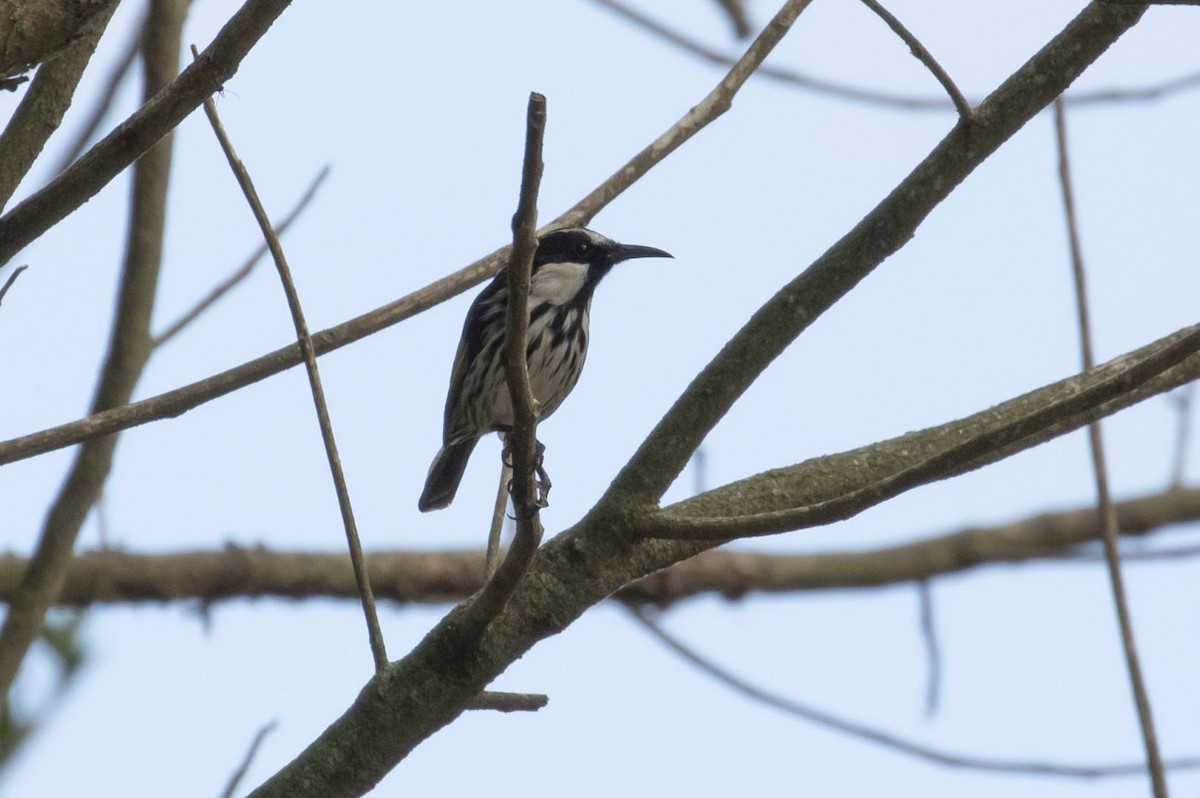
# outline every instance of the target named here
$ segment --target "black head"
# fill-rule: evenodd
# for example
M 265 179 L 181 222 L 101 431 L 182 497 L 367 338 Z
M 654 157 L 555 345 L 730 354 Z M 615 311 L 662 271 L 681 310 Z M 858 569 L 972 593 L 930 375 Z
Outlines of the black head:
M 546 234 L 540 238 L 533 262 L 534 271 L 545 264 L 566 263 L 587 264 L 590 278 L 595 282 L 610 270 L 613 265 L 630 259 L 652 257 L 674 257 L 668 253 L 654 247 L 621 244 L 586 228 L 563 228 Z

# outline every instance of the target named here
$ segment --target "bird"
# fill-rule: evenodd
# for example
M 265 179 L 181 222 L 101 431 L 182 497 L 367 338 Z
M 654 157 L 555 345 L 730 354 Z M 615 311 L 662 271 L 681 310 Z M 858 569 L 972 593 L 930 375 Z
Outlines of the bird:
M 574 227 L 554 230 L 540 237 L 532 262 L 526 358 L 531 387 L 540 421 L 550 416 L 574 388 L 582 371 L 588 347 L 590 306 L 595 288 L 617 263 L 638 258 L 672 258 L 670 254 L 655 247 L 620 244 L 590 229 Z M 444 413 L 443 444 L 432 462 L 417 508 L 422 512 L 445 508 L 453 501 L 471 455 L 479 440 L 490 432 L 506 433 L 514 422 L 504 363 L 507 304 L 507 268 L 503 268 L 476 298 L 467 313 L 452 370 Z

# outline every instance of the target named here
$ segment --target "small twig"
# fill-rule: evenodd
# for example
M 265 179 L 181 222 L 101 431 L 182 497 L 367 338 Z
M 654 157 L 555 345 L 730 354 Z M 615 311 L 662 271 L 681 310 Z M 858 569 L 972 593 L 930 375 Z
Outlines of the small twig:
M 1179 488 L 1183 486 L 1191 437 L 1191 410 L 1196 384 L 1192 383 L 1168 395 L 1167 398 L 1175 403 L 1178 419 L 1178 430 L 1175 441 L 1175 450 L 1173 456 L 1170 483 L 1172 487 Z
M 501 538 L 505 519 L 505 511 L 507 507 L 509 486 L 512 476 L 512 469 L 506 458 L 502 465 L 495 503 L 487 543 L 485 559 L 484 576 L 485 581 L 491 579 L 498 567 Z
M 532 264 L 537 244 L 537 201 L 543 167 L 542 148 L 546 118 L 546 101 L 543 95 L 531 91 L 527 109 L 525 153 L 519 202 L 512 223 L 514 241 L 507 275 L 508 291 L 504 357 L 505 372 L 513 410 L 513 426 L 505 435 L 505 448 L 512 465 L 511 493 L 516 521 L 514 537 L 505 557 L 471 606 L 465 627 L 468 637 L 477 636 L 502 609 L 521 578 L 541 541 L 542 533 L 535 477 L 537 416 L 526 362 L 526 343 L 529 317 L 528 298 Z
M 334 483 L 356 580 L 367 625 L 370 644 L 377 673 L 385 669 L 389 663 L 378 619 L 349 495 L 322 386 L 314 349 L 297 293 L 282 247 L 258 196 L 247 170 L 236 154 L 222 126 L 211 96 L 203 102 L 206 115 L 266 240 L 280 275 L 309 378 L 310 386 L 331 473 Z M 194 57 L 200 56 L 194 45 L 192 51 Z
M 829 729 L 927 762 L 954 768 L 1039 776 L 1089 779 L 1107 777 L 1139 775 L 1145 769 L 1140 763 L 1113 765 L 1075 765 L 1046 762 L 1001 760 L 955 754 L 918 743 L 772 693 L 749 682 L 703 657 L 662 629 L 643 608 L 627 605 L 634 618 L 657 639 L 686 661 L 731 689 L 763 704 Z M 1200 756 L 1170 761 L 1171 769 L 1200 769 Z
M 920 42 L 897 18 L 875 0 L 861 0 L 864 4 L 883 20 L 908 46 L 912 54 L 928 69 L 944 88 L 962 119 L 969 120 L 972 114 L 972 107 L 953 81 L 932 55 Z
M 1100 421 L 1095 421 L 1088 426 L 1101 524 L 1103 533 L 1102 540 L 1130 683 L 1137 711 L 1147 759 L 1146 764 L 1156 798 L 1167 798 L 1168 791 L 1150 705 L 1139 660 L 1121 567 L 1118 523 L 1109 488 L 1105 454 Z M 1093 368 L 1094 361 L 1084 267 L 1073 196 L 1065 123 L 1065 113 L 1061 99 L 1054 102 L 1055 129 L 1059 161 L 1059 175 L 1068 234 L 1075 291 L 1083 366 L 1085 370 Z
M 941 656 L 935 619 L 931 583 L 927 580 L 920 580 L 917 584 L 919 628 L 925 651 L 928 669 L 925 700 L 925 716 L 930 717 L 936 714 L 940 704 L 940 691 L 942 676 Z
M 529 296 L 533 258 L 537 247 L 537 200 L 543 168 L 542 145 L 546 120 L 545 96 L 535 92 L 530 95 L 527 113 L 527 132 L 523 171 L 519 202 L 512 221 L 513 241 L 512 254 L 507 273 L 507 298 L 504 365 L 513 412 L 513 428 L 505 433 L 504 442 L 512 464 L 511 492 L 517 524 L 516 534 L 541 534 L 535 477 L 537 409 L 530 381 L 526 354 L 529 322 Z
M 4 298 L 16 280 L 18 276 L 28 268 L 27 264 L 15 267 L 12 273 L 0 289 L 0 304 L 2 304 Z
M 277 721 L 271 721 L 260 728 L 257 732 L 237 769 L 232 773 L 222 794 L 222 798 L 232 798 L 239 784 L 244 777 L 264 739 L 277 725 Z
M 265 241 L 242 264 L 239 268 L 216 286 L 203 298 L 153 339 L 154 348 L 162 346 L 175 336 L 235 287 L 247 278 L 261 259 L 270 251 Z M 281 238 L 294 221 L 299 217 L 308 206 L 330 172 L 330 165 L 325 165 L 317 174 L 291 211 L 276 224 L 271 225 L 276 235 Z
M 470 710 L 491 710 L 503 712 L 533 712 L 545 707 L 548 703 L 548 696 L 541 694 L 498 692 L 486 690 L 464 708 Z

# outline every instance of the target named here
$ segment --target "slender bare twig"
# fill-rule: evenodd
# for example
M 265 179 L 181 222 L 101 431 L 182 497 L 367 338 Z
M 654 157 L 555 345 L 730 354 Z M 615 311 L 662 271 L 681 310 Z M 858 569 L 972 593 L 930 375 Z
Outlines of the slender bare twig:
M 162 346 L 175 336 L 250 275 L 257 264 L 270 250 L 264 242 L 244 261 L 240 267 L 217 285 L 204 297 L 154 338 L 153 343 L 155 348 Z M 299 217 L 308 206 L 327 177 L 330 171 L 329 165 L 325 165 L 316 175 L 296 204 L 279 222 L 271 225 L 276 235 L 281 238 L 294 221 Z
M 476 637 L 503 608 L 528 566 L 543 534 L 537 497 L 535 474 L 537 466 L 537 414 L 529 378 L 526 349 L 529 315 L 528 298 L 533 259 L 537 246 L 537 202 L 543 168 L 542 154 L 546 117 L 546 101 L 543 95 L 531 91 L 527 109 L 524 160 L 518 206 L 512 221 L 513 239 L 512 254 L 507 273 L 507 298 L 504 361 L 505 371 L 513 412 L 513 425 L 504 435 L 504 449 L 513 474 L 510 486 L 516 526 L 511 546 L 469 610 L 466 626 L 471 630 L 468 637 Z
M 756 72 L 756 76 L 773 80 L 805 90 L 855 102 L 906 111 L 952 111 L 954 106 L 941 97 L 905 95 L 855 87 L 814 77 L 788 68 L 764 65 Z M 1154 84 L 1131 88 L 1078 91 L 1066 95 L 1065 100 L 1069 106 L 1095 105 L 1154 101 L 1173 94 L 1200 88 L 1200 71 L 1195 71 Z M 643 14 L 636 9 L 617 0 L 593 0 L 649 32 L 712 64 L 727 67 L 735 62 L 735 57 L 712 48 Z
M 919 630 L 924 646 L 928 671 L 926 683 L 925 704 L 925 715 L 931 718 L 938 710 L 940 703 L 942 672 L 941 654 L 936 625 L 931 583 L 927 580 L 920 580 L 917 585 Z
M 662 629 L 644 608 L 630 606 L 631 615 L 654 637 L 687 662 L 731 689 L 754 700 L 815 724 L 866 742 L 881 746 L 891 751 L 943 766 L 973 770 L 1051 777 L 1088 779 L 1139 775 L 1144 769 L 1140 763 L 1113 765 L 1074 765 L 1046 762 L 993 759 L 956 754 L 912 741 L 775 694 L 751 683 L 699 654 Z M 1171 761 L 1171 769 L 1200 769 L 1200 756 Z
M 20 265 L 14 269 L 2 287 L 0 287 L 0 303 L 1 303 L 19 275 L 27 269 L 28 265 Z
M 133 202 L 130 210 L 125 254 L 112 333 L 92 404 L 93 413 L 127 404 L 151 354 L 149 326 L 155 300 L 162 257 L 166 205 L 171 170 L 172 142 L 167 136 L 138 160 L 133 177 Z M 117 436 L 95 438 L 79 450 L 44 520 L 36 548 L 0 630 L 0 700 L 6 700 L 15 675 L 33 641 L 41 631 L 46 613 L 63 585 L 79 531 L 102 491 L 113 464 Z M 149 100 L 178 73 L 180 38 L 186 14 L 185 0 L 154 2 L 143 37 L 144 97 Z
M 116 409 L 0 443 L 0 465 L 79 443 L 91 438 L 179 414 L 302 363 L 298 347 L 291 345 L 190 385 Z M 567 211 L 548 224 L 547 228 L 584 224 L 670 154 L 728 110 L 741 87 L 790 28 L 793 21 L 810 0 L 791 0 L 776 16 L 713 91 L 671 127 Z M 326 354 L 398 323 L 464 291 L 493 275 L 509 259 L 509 247 L 503 247 L 453 274 L 379 308 L 314 335 L 314 346 L 318 354 Z M 0 236 L 4 235 L 4 222 L 0 217 Z
M 1196 384 L 1192 383 L 1168 395 L 1169 399 L 1175 404 L 1177 415 L 1177 432 L 1169 485 L 1180 488 L 1184 483 L 1191 438 L 1191 410 L 1196 390 Z
M 145 24 L 144 13 L 143 19 L 138 22 L 125 45 L 125 49 L 111 69 L 104 84 L 97 96 L 97 100 L 89 115 L 61 156 L 54 170 L 54 174 L 60 173 L 66 169 L 82 154 L 111 109 L 118 90 L 130 72 L 140 50 L 140 41 Z
M 509 486 L 512 476 L 512 470 L 506 458 L 502 463 L 492 518 L 487 541 L 484 570 L 484 580 L 490 579 L 494 574 L 499 562 L 502 532 L 506 516 L 505 512 L 508 502 Z
M 530 712 L 539 710 L 548 704 L 548 696 L 541 694 L 517 693 L 487 691 L 482 693 L 465 708 L 472 710 L 490 710 L 504 712 Z
M 876 0 L 862 0 L 862 2 L 886 23 L 908 46 L 911 52 L 933 75 L 944 88 L 962 119 L 969 120 L 972 113 L 971 106 L 951 78 L 932 55 L 910 31 L 892 14 Z
M 256 754 L 266 736 L 276 728 L 277 722 L 271 721 L 260 728 L 253 738 L 242 760 L 230 777 L 222 794 L 222 798 L 232 798 L 253 761 Z
M 1156 798 L 1167 798 L 1168 790 L 1149 699 L 1141 669 L 1121 566 L 1118 521 L 1110 493 L 1105 453 L 1100 422 L 1096 421 L 1088 425 L 1106 563 L 1132 692 L 1138 715 L 1147 761 L 1146 765 Z M 1061 100 L 1054 102 L 1055 129 L 1059 163 L 1058 171 L 1068 235 L 1080 336 L 1081 357 L 1085 370 L 1094 367 L 1094 359 L 1084 265 L 1072 188 L 1066 129 L 1065 113 Z
M 388 666 L 386 649 L 378 619 L 349 495 L 323 390 L 315 353 L 298 295 L 282 247 L 258 196 L 248 172 L 236 154 L 222 126 L 213 101 L 209 98 L 204 101 L 204 108 L 213 130 L 260 227 L 278 270 L 293 320 L 298 341 L 304 358 L 314 404 L 331 474 L 333 480 L 368 631 L 369 641 L 377 673 Z M 193 56 L 199 57 L 198 51 L 192 47 Z

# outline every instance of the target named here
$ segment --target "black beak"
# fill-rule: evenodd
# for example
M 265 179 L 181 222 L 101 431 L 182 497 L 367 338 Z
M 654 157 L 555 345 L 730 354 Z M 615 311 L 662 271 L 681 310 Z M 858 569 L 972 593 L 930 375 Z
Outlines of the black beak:
M 659 258 L 673 258 L 673 255 L 657 248 L 646 246 L 617 244 L 614 248 L 612 258 L 614 264 L 631 259 L 656 257 Z

